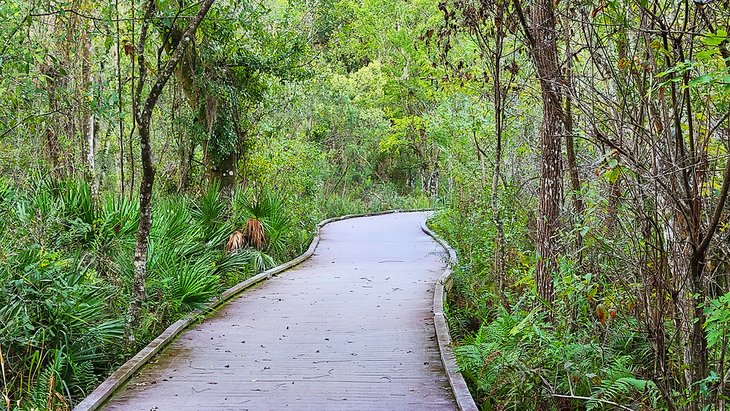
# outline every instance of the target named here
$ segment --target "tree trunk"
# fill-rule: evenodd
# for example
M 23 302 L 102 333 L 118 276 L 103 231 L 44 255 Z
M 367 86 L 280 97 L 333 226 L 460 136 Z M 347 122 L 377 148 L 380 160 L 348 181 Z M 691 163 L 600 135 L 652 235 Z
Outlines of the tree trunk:
M 51 167 L 52 175 L 58 178 L 64 177 L 64 168 L 60 158 L 60 146 L 57 129 L 60 128 L 58 122 L 49 119 L 50 124 L 46 127 L 45 138 L 45 144 L 46 155 Z M 50 66 L 54 63 L 50 63 L 42 65 L 41 72 L 47 77 L 47 90 L 49 110 L 55 112 L 59 111 L 59 104 L 57 96 L 57 78 L 59 75 L 55 67 Z
M 133 262 L 134 276 L 132 291 L 132 297 L 127 316 L 127 334 L 129 343 L 135 343 L 135 335 L 131 325 L 138 325 L 140 320 L 142 303 L 145 299 L 145 286 L 148 243 L 149 233 L 152 221 L 152 212 L 151 201 L 155 170 L 152 162 L 149 135 L 149 124 L 139 123 L 139 134 L 140 138 L 142 171 L 140 187 L 140 218 Z
M 81 125 L 81 162 L 83 165 L 83 174 L 87 182 L 91 185 L 93 184 L 94 153 L 94 117 L 91 107 L 91 102 L 88 97 L 92 95 L 91 45 L 88 23 L 82 28 L 81 39 L 81 59 L 82 85 L 78 97 L 80 105 L 79 121 Z
M 572 82 L 573 60 L 571 45 L 572 33 L 570 20 L 566 19 L 565 23 L 566 59 L 566 70 L 565 81 L 566 85 L 565 96 L 565 109 L 564 116 L 565 122 L 566 150 L 567 167 L 569 172 L 570 178 L 574 211 L 575 214 L 579 219 L 584 207 L 581 195 L 581 184 L 575 151 L 574 130 L 573 124 L 572 101 L 574 90 Z M 578 242 L 577 247 L 580 248 L 580 237 L 578 237 Z
M 236 153 L 231 153 L 220 160 L 219 164 L 217 166 L 216 178 L 220 184 L 220 192 L 226 197 L 230 197 L 234 191 L 237 175 L 237 157 Z
M 135 163 L 133 141 L 133 137 L 135 132 L 137 121 L 137 113 L 139 106 L 137 92 L 135 72 L 136 64 L 136 60 L 133 52 L 128 56 L 130 57 L 131 73 L 130 83 L 132 112 L 133 112 L 131 129 L 129 135 L 128 141 L 129 171 L 129 199 L 132 200 L 134 191 L 135 179 Z M 136 34 L 135 27 L 135 7 L 131 7 L 131 32 Z M 136 50 L 140 47 L 134 44 L 132 40 L 132 50 Z
M 119 153 L 119 186 L 122 199 L 125 197 L 125 185 L 124 162 L 124 129 L 123 106 L 123 90 L 121 68 L 121 51 L 122 53 L 119 19 L 120 19 L 119 4 L 119 0 L 115 0 L 115 5 L 116 19 L 115 23 L 116 35 L 116 66 L 118 110 Z
M 475 151 L 480 167 L 480 175 L 481 177 L 480 182 L 482 189 L 486 189 L 487 179 L 486 163 L 485 158 L 486 156 L 483 149 L 480 146 L 477 134 L 477 127 L 474 123 L 476 122 L 474 114 L 472 117 L 472 139 L 474 146 Z
M 147 33 L 155 10 L 156 0 L 147 0 L 137 51 L 140 77 L 135 92 L 135 106 L 134 110 L 139 129 L 141 151 L 142 173 L 140 187 L 140 220 L 137 232 L 134 260 L 133 259 L 134 273 L 131 300 L 128 310 L 125 329 L 128 344 L 133 345 L 135 341 L 135 330 L 139 329 L 142 305 L 145 299 L 145 289 L 147 257 L 149 233 L 152 222 L 152 206 L 151 201 L 155 171 L 152 160 L 152 152 L 150 140 L 150 129 L 152 113 L 167 82 L 181 59 L 184 52 L 194 35 L 197 28 L 215 0 L 204 0 L 198 13 L 192 18 L 181 39 L 171 56 L 157 76 L 142 106 L 140 106 L 141 97 L 146 80 L 147 70 L 145 63 L 145 48 L 147 40 Z
M 561 140 L 563 132 L 563 118 L 561 110 L 561 89 L 563 82 L 557 58 L 556 23 L 552 0 L 538 0 L 531 5 L 532 53 L 540 82 L 543 112 L 540 136 L 541 156 L 541 168 L 536 243 L 537 256 L 536 279 L 538 295 L 547 309 L 551 308 L 554 297 L 553 284 L 553 276 L 557 268 L 558 242 L 561 195 L 562 169 L 561 162 Z
M 498 0 L 496 5 L 495 24 L 496 30 L 493 67 L 494 116 L 496 145 L 495 150 L 495 164 L 492 178 L 491 197 L 492 218 L 497 231 L 495 242 L 494 260 L 495 264 L 495 274 L 497 278 L 498 292 L 503 303 L 506 307 L 507 300 L 504 294 L 506 280 L 505 247 L 505 240 L 504 229 L 499 206 L 499 182 L 501 178 L 503 130 L 503 94 L 501 78 L 501 64 L 505 32 L 503 22 L 505 5 L 505 1 Z
M 105 144 L 102 136 L 99 118 L 91 106 L 89 109 L 89 128 L 88 155 L 89 161 L 90 183 L 92 194 L 96 197 L 99 193 L 99 187 L 104 177 L 103 172 L 105 158 L 101 159 L 101 167 L 97 163 L 97 146 Z M 93 99 L 98 102 L 101 98 L 103 90 L 102 89 L 104 82 L 103 78 L 104 64 L 100 61 L 96 78 L 96 84 L 92 86 Z M 92 43 L 91 51 L 93 55 L 94 50 Z
M 437 161 L 429 177 L 429 190 L 428 197 L 431 199 L 436 199 L 438 195 L 439 179 L 439 175 L 440 173 L 438 163 Z

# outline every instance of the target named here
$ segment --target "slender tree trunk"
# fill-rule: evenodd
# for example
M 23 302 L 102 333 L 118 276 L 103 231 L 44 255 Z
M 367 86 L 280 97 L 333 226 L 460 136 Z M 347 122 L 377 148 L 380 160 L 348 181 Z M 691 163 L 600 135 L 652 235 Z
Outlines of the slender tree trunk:
M 440 168 L 439 170 L 438 160 L 436 160 L 432 171 L 429 177 L 429 199 L 435 200 L 438 196 L 439 188 Z
M 52 168 L 52 175 L 58 178 L 63 177 L 64 173 L 64 168 L 61 162 L 60 155 L 60 146 L 57 129 L 59 128 L 58 122 L 49 119 L 49 124 L 46 129 L 45 134 L 45 147 L 48 160 Z M 41 70 L 47 79 L 47 84 L 46 88 L 48 97 L 49 111 L 55 112 L 59 111 L 59 104 L 57 96 L 57 82 L 58 72 L 51 62 L 42 66 Z M 53 119 L 58 116 L 52 116 Z
M 101 167 L 97 162 L 97 148 L 100 144 L 103 145 L 105 140 L 103 136 L 100 119 L 93 110 L 93 107 L 90 107 L 90 114 L 89 118 L 90 126 L 88 155 L 89 159 L 89 166 L 91 181 L 90 180 L 92 194 L 96 197 L 99 193 L 99 187 L 104 177 L 103 173 L 105 157 L 101 158 Z M 100 61 L 96 78 L 96 83 L 93 91 L 93 100 L 97 102 L 101 100 L 103 83 L 103 78 L 104 64 Z M 94 52 L 93 43 L 90 51 Z
M 566 81 L 565 96 L 564 119 L 566 146 L 566 152 L 567 166 L 570 177 L 571 189 L 571 197 L 573 205 L 573 213 L 572 224 L 574 226 L 583 224 L 583 212 L 584 206 L 581 191 L 581 184 L 576 157 L 575 148 L 573 113 L 573 103 L 572 99 L 575 90 L 572 83 L 573 60 L 571 44 L 572 38 L 571 20 L 566 18 L 564 22 L 565 28 L 566 56 L 565 83 Z M 579 230 L 575 230 L 574 242 L 575 252 L 579 262 L 583 260 L 582 241 L 582 236 Z
M 119 148 L 119 184 L 121 196 L 123 199 L 125 195 L 124 153 L 125 149 L 124 144 L 124 130 L 123 107 L 123 90 L 121 68 L 121 55 L 122 51 L 120 29 L 119 21 L 120 17 L 119 6 L 119 0 L 115 0 L 115 9 L 117 18 L 115 23 L 116 35 L 116 72 L 117 82 L 118 116 Z
M 507 302 L 504 293 L 506 279 L 505 258 L 505 240 L 504 229 L 499 206 L 499 182 L 501 177 L 503 131 L 503 94 L 501 77 L 503 45 L 505 36 L 503 23 L 505 4 L 505 0 L 498 0 L 496 5 L 495 24 L 496 29 L 493 68 L 494 115 L 496 140 L 495 155 L 495 164 L 492 178 L 491 197 L 492 218 L 497 230 L 497 235 L 495 241 L 495 272 L 498 283 L 498 291 L 503 303 Z
M 87 120 L 88 124 L 87 135 L 87 150 L 86 156 L 87 160 L 88 172 L 91 186 L 94 187 L 95 175 L 95 171 L 96 165 L 95 160 L 96 128 L 97 123 L 94 114 L 90 113 Z
M 482 189 L 486 189 L 487 181 L 487 173 L 486 169 L 485 156 L 482 149 L 479 144 L 477 133 L 477 127 L 472 125 L 472 139 L 474 144 L 475 150 L 480 167 L 481 177 L 480 181 Z
M 134 50 L 137 50 L 139 46 L 133 43 L 131 47 L 132 51 L 130 54 L 131 70 L 130 86 L 131 92 L 131 102 L 133 114 L 132 117 L 132 124 L 128 140 L 129 170 L 130 177 L 129 182 L 129 199 L 131 200 L 133 197 L 135 181 L 135 163 L 133 143 L 133 138 L 137 122 L 137 116 L 136 112 L 139 104 L 137 94 L 137 88 L 135 82 L 136 78 L 135 73 L 136 62 L 134 54 Z M 133 2 L 131 9 L 131 38 L 134 39 L 136 34 L 135 27 L 135 6 Z
M 569 172 L 572 192 L 572 199 L 574 208 L 574 212 L 579 218 L 582 213 L 584 208 L 581 194 L 581 183 L 577 163 L 575 148 L 573 120 L 572 105 L 572 99 L 574 92 L 572 81 L 573 61 L 572 50 L 571 46 L 572 36 L 571 23 L 569 19 L 566 19 L 565 24 L 566 59 L 565 90 L 565 109 L 564 113 L 565 125 L 567 167 Z M 580 236 L 578 245 L 580 248 Z
M 80 105 L 79 121 L 81 124 L 81 164 L 83 164 L 83 174 L 87 182 L 91 183 L 93 179 L 93 163 L 94 123 L 93 115 L 89 98 L 92 94 L 91 50 L 91 42 L 88 24 L 85 24 L 82 29 L 81 38 L 81 71 L 82 85 L 78 96 Z
M 140 78 L 135 91 L 135 114 L 139 128 L 141 152 L 142 172 L 140 187 L 140 220 L 138 228 L 133 264 L 134 272 L 131 301 L 128 310 L 125 331 L 127 338 L 127 342 L 131 345 L 135 343 L 135 332 L 138 328 L 140 323 L 142 305 L 145 299 L 145 289 L 147 257 L 149 233 L 152 222 L 152 206 L 151 202 L 155 172 L 152 159 L 152 152 L 150 138 L 150 125 L 153 111 L 166 84 L 180 60 L 186 48 L 194 36 L 199 25 L 215 0 L 206 0 L 201 4 L 199 12 L 192 18 L 181 39 L 163 68 L 158 73 L 143 104 L 139 106 L 147 75 L 147 69 L 145 65 L 145 49 L 148 31 L 155 10 L 156 0 L 148 0 L 145 7 L 145 11 L 137 49 L 137 58 L 139 65 Z
M 130 343 L 135 343 L 135 334 L 132 327 L 138 326 L 140 321 L 142 304 L 146 296 L 145 289 L 148 240 L 152 217 L 152 206 L 151 201 L 155 170 L 152 164 L 151 151 L 149 137 L 149 124 L 140 121 L 139 128 L 142 170 L 139 199 L 140 203 L 140 220 L 137 232 L 137 238 L 133 262 L 134 276 L 132 291 L 132 297 L 127 316 L 127 336 Z

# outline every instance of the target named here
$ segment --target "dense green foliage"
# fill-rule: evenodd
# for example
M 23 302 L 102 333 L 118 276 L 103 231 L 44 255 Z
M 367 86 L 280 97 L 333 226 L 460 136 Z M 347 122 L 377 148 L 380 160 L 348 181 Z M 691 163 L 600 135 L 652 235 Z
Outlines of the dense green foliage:
M 38 177 L 19 187 L 3 179 L 0 200 L 2 270 L 0 274 L 0 324 L 3 330 L 0 340 L 6 376 L 4 393 L 23 408 L 44 408 L 48 402 L 60 406 L 83 396 L 130 353 L 121 343 L 130 284 L 135 229 L 139 216 L 138 204 L 111 194 L 94 199 L 87 183 L 70 180 L 58 183 Z M 248 248 L 227 255 L 223 250 L 230 233 L 254 212 L 247 199 L 257 197 L 253 192 L 237 191 L 230 206 L 221 200 L 217 185 L 197 196 L 168 195 L 156 199 L 156 210 L 150 237 L 149 277 L 140 344 L 150 341 L 167 326 L 192 310 L 203 309 L 212 297 L 254 274 L 302 252 L 308 245 L 314 225 L 324 217 L 411 205 L 399 201 L 370 204 L 333 196 L 327 201 L 314 200 L 284 199 L 278 194 L 266 194 L 269 203 L 265 218 L 269 238 L 265 250 Z
M 441 3 L 444 20 L 436 35 L 448 73 L 463 82 L 462 94 L 472 96 L 463 113 L 478 113 L 464 123 L 475 132 L 453 134 L 444 156 L 455 188 L 443 193 L 446 208 L 431 224 L 458 249 L 461 260 L 449 306 L 451 330 L 462 344 L 456 351 L 474 394 L 484 409 L 725 409 L 727 400 L 728 264 L 728 216 L 726 203 L 728 174 L 727 83 L 727 11 L 717 3 L 644 1 L 554 3 L 558 58 L 562 72 L 558 75 L 562 134 L 553 137 L 563 144 L 559 229 L 552 240 L 558 252 L 551 275 L 553 293 L 545 297 L 537 283 L 538 242 L 547 240 L 540 235 L 545 156 L 533 147 L 545 146 L 538 126 L 542 112 L 534 107 L 542 98 L 534 88 L 537 52 L 531 48 L 530 22 L 544 2 L 453 2 Z M 479 139 L 495 133 L 495 75 L 501 74 L 504 126 L 499 157 L 496 138 Z M 500 24 L 506 25 L 501 47 L 496 40 Z
M 730 233 L 726 199 L 730 180 L 728 102 L 730 16 L 724 2 L 641 0 L 597 1 L 415 0 L 216 0 L 183 53 L 151 112 L 150 137 L 154 180 L 150 237 L 139 237 L 142 147 L 134 97 L 151 95 L 151 82 L 171 60 L 201 2 L 182 0 L 6 0 L 0 3 L 0 296 L 0 356 L 3 409 L 66 409 L 76 404 L 112 370 L 172 322 L 205 305 L 227 287 L 306 250 L 317 222 L 326 217 L 392 208 L 440 208 L 431 223 L 460 253 L 447 309 L 459 362 L 477 401 L 484 410 L 660 409 L 723 410 L 730 395 L 727 354 L 730 337 Z M 149 244 L 140 329 L 133 344 L 125 336 L 128 308 L 133 302 L 135 241 Z M 551 111 L 560 121 L 546 125 Z M 149 30 L 140 49 L 142 26 Z M 232 235 L 241 241 L 228 248 Z
M 131 95 L 136 77 L 133 43 L 140 28 L 141 2 L 53 1 L 43 5 L 11 1 L 0 5 L 3 35 L 0 84 L 5 96 L 0 102 L 0 166 L 7 177 L 0 182 L 0 262 L 0 350 L 3 408 L 42 409 L 71 407 L 92 390 L 109 372 L 176 320 L 205 305 L 225 289 L 262 270 L 302 253 L 310 242 L 315 224 L 326 217 L 393 208 L 423 208 L 431 204 L 424 196 L 403 197 L 412 191 L 402 180 L 376 174 L 380 163 L 377 143 L 390 129 L 383 110 L 384 78 L 379 63 L 352 73 L 341 70 L 337 58 L 324 51 L 326 42 L 344 34 L 342 26 L 352 21 L 352 15 L 333 15 L 329 4 L 219 2 L 198 30 L 199 37 L 162 97 L 153 119 L 153 150 L 158 171 L 147 262 L 146 299 L 135 345 L 124 344 L 124 324 L 132 286 L 132 264 L 139 213 L 136 191 L 139 178 L 139 149 L 131 112 Z M 184 3 L 159 2 L 153 42 L 159 46 L 156 65 L 163 63 L 185 21 L 173 18 L 196 11 L 178 8 Z M 229 236 L 253 218 L 264 222 L 266 240 L 261 248 L 247 247 L 232 253 L 223 252 Z M 232 156 L 236 165 L 228 190 L 223 190 L 217 172 Z M 297 31 L 302 20 L 311 26 L 309 34 Z M 351 115 L 338 115 L 345 104 Z M 365 143 L 357 152 L 356 139 Z

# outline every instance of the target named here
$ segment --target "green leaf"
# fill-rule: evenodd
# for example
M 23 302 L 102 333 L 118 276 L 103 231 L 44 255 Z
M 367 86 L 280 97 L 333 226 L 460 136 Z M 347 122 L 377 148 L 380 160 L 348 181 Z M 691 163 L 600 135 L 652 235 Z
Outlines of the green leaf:
M 705 61 L 713 59 L 713 58 L 717 52 L 717 50 L 715 49 L 708 49 L 697 53 L 695 57 L 699 61 Z
M 709 74 L 704 74 L 702 75 L 694 78 L 689 81 L 688 86 L 693 87 L 703 84 L 706 84 L 711 82 L 712 78 Z
M 706 45 L 715 47 L 720 45 L 722 43 L 727 40 L 727 32 L 723 29 L 719 29 L 716 33 L 712 33 L 706 37 L 703 41 Z
M 620 175 L 620 167 L 615 167 L 606 172 L 604 175 L 607 181 L 612 184 L 616 182 L 618 179 Z

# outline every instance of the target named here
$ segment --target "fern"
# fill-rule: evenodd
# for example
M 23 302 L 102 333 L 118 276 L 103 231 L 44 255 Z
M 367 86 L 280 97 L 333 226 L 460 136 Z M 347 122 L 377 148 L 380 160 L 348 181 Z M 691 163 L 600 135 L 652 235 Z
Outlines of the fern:
M 43 368 L 30 391 L 28 398 L 30 404 L 26 404 L 24 408 L 39 409 L 70 409 L 66 399 L 71 397 L 71 393 L 68 386 L 62 377 L 63 371 L 68 364 L 62 350 L 56 350 L 48 353 L 53 356 L 53 361 Z
M 597 391 L 587 403 L 587 411 L 595 410 L 599 409 L 604 403 L 600 400 L 606 400 L 615 403 L 633 405 L 644 404 L 648 403 L 652 408 L 656 409 L 660 401 L 661 394 L 656 384 L 652 381 L 634 378 L 635 377 L 621 377 L 614 380 L 604 380 Z
M 84 361 L 79 363 L 73 362 L 70 363 L 71 372 L 70 383 L 72 386 L 74 391 L 79 392 L 84 396 L 95 387 L 98 381 L 98 377 L 95 373 L 94 367 L 92 361 Z
M 497 403 L 492 404 L 492 397 L 501 399 L 510 398 L 507 402 L 512 408 L 523 409 L 526 403 L 522 397 L 514 392 L 516 383 L 529 384 L 533 376 L 529 375 L 527 364 L 530 360 L 530 353 L 534 348 L 530 341 L 534 339 L 535 316 L 532 312 L 521 317 L 502 311 L 494 321 L 483 324 L 476 334 L 465 338 L 465 344 L 455 348 L 458 363 L 465 377 L 469 383 L 476 391 L 476 396 L 483 399 L 486 410 Z M 505 405 L 504 401 L 498 403 Z

